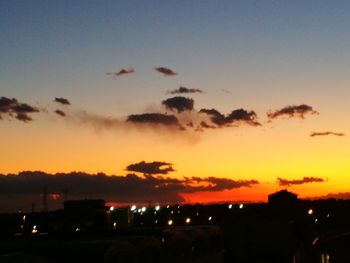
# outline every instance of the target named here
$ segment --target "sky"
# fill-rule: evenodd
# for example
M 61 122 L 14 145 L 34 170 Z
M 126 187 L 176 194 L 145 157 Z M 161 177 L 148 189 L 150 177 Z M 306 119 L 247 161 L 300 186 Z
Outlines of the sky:
M 54 198 L 50 202 L 62 201 L 62 192 L 68 188 L 71 198 L 104 198 L 109 202 L 124 203 L 147 202 L 265 202 L 268 194 L 286 188 L 302 198 L 327 197 L 350 197 L 350 143 L 349 136 L 350 88 L 350 33 L 350 3 L 346 1 L 147 1 L 13 1 L 1 0 L 0 5 L 0 130 L 1 140 L 0 163 L 0 181 L 1 195 L 12 198 L 1 198 L 0 211 L 6 211 L 16 206 L 29 207 L 31 202 L 39 202 L 44 186 Z M 91 180 L 100 187 L 90 187 Z

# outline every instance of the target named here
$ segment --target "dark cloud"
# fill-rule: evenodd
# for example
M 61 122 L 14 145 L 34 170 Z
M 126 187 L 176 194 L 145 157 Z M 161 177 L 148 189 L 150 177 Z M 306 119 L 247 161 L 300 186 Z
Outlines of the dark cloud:
M 169 98 L 161 102 L 167 109 L 174 111 L 172 110 L 176 110 L 179 114 L 180 113 L 184 111 L 190 111 L 192 110 L 194 105 L 194 99 L 178 96 L 170 98 Z
M 112 200 L 124 203 L 152 201 L 171 202 L 179 202 L 184 201 L 181 195 L 183 193 L 193 193 L 206 191 L 210 191 L 214 192 L 218 191 L 234 189 L 242 187 L 251 187 L 259 182 L 255 180 L 235 180 L 224 178 L 209 177 L 205 178 L 194 177 L 181 179 L 152 175 L 138 176 L 134 174 L 129 174 L 125 176 L 108 176 L 102 173 L 94 174 L 89 174 L 81 172 L 63 173 L 50 174 L 42 172 L 34 172 L 26 171 L 18 174 L 0 175 L 0 196 L 4 199 L 8 194 L 17 198 L 22 197 L 21 202 L 27 202 L 29 208 L 32 200 L 31 197 L 36 196 L 39 198 L 45 186 L 48 194 L 59 194 L 68 189 L 70 198 L 74 199 L 81 198 L 103 198 L 108 201 Z M 23 203 L 17 202 L 11 205 L 16 208 L 21 207 Z M 7 203 L 11 203 L 10 199 Z
M 220 127 L 225 126 L 229 126 L 233 124 L 241 123 L 245 123 L 254 126 L 258 126 L 262 125 L 257 121 L 257 114 L 253 111 L 247 111 L 243 109 L 241 109 L 233 110 L 229 115 L 225 116 L 215 109 L 202 109 L 198 112 L 203 113 L 209 115 L 210 119 L 211 120 L 213 124 L 215 124 Z
M 115 72 L 107 72 L 106 75 L 112 75 L 113 77 L 116 76 L 120 76 L 130 74 L 135 72 L 135 71 L 132 67 L 128 67 L 130 68 L 124 69 L 124 68 L 119 71 Z
M 70 101 L 64 98 L 55 98 L 55 100 L 54 101 L 63 105 L 71 105 L 71 103 L 69 102 Z
M 127 118 L 127 122 L 138 123 L 143 124 L 141 123 L 148 124 L 158 124 L 168 126 L 176 126 L 181 127 L 181 126 L 178 120 L 174 115 L 170 115 L 158 113 L 146 113 L 142 114 L 137 114 L 129 115 Z
M 156 71 L 164 75 L 165 76 L 173 76 L 177 75 L 177 73 L 170 69 L 165 67 L 159 67 L 155 68 Z
M 177 94 L 194 93 L 205 93 L 200 89 L 188 88 L 180 86 L 178 89 L 175 89 L 169 92 L 171 94 Z
M 282 109 L 268 112 L 267 115 L 270 120 L 278 117 L 285 116 L 290 118 L 294 117 L 298 117 L 304 119 L 305 115 L 308 114 L 318 114 L 318 112 L 313 109 L 314 108 L 310 106 L 305 104 L 300 104 L 302 105 L 290 105 L 283 108 Z
M 338 136 L 342 137 L 340 136 L 345 136 L 345 134 L 344 133 L 340 133 L 336 132 L 327 131 L 325 132 L 312 132 L 310 135 L 310 137 L 321 136 L 326 136 L 331 135 Z
M 31 113 L 39 112 L 39 109 L 36 108 L 25 103 L 21 103 L 17 101 L 18 100 L 14 98 L 10 99 L 5 97 L 1 97 L 0 100 L 0 119 L 2 119 L 3 115 L 7 115 L 10 117 L 14 117 L 19 120 L 25 122 L 31 121 L 33 119 L 28 115 Z
M 321 182 L 325 182 L 325 179 L 316 177 L 303 177 L 302 179 L 298 179 L 290 180 L 281 178 L 277 178 L 277 181 L 280 186 L 300 185 L 303 184 L 308 183 Z
M 171 163 L 161 162 L 157 161 L 151 162 L 140 161 L 142 162 L 131 164 L 126 168 L 127 171 L 138 172 L 145 174 L 151 175 L 154 174 L 167 174 L 174 171 L 173 167 Z
M 66 116 L 65 112 L 64 112 L 60 110 L 55 110 L 55 112 L 56 114 L 61 116 L 64 117 Z

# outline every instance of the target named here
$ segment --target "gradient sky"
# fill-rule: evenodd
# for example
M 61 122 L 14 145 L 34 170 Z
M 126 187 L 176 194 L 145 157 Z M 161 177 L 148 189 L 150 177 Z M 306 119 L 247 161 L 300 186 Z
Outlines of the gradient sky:
M 265 201 L 267 194 L 286 187 L 277 185 L 277 177 L 292 180 L 300 180 L 305 177 L 323 178 L 325 182 L 291 185 L 287 188 L 303 197 L 350 192 L 350 142 L 348 134 L 350 129 L 349 115 L 350 111 L 350 1 L 96 1 L 2 1 L 0 3 L 0 97 L 15 98 L 19 101 L 39 108 L 41 112 L 30 114 L 33 120 L 25 123 L 7 115 L 0 120 L 1 150 L 0 174 L 39 170 L 50 173 L 78 171 L 123 175 L 127 174 L 126 167 L 131 163 L 161 161 L 172 163 L 176 171 L 167 175 L 173 178 L 196 177 L 205 178 L 210 177 L 229 178 L 233 180 L 259 180 L 259 185 L 215 192 L 183 193 L 187 201 L 206 202 L 232 200 Z M 57 109 L 73 115 L 83 111 L 93 116 L 108 117 L 124 120 L 128 115 L 155 112 L 166 113 L 160 102 L 174 96 L 167 93 L 181 86 L 200 89 L 206 93 L 183 94 L 194 99 L 195 111 L 214 108 L 225 114 L 240 108 L 255 111 L 262 126 L 256 127 L 244 124 L 233 127 L 206 129 L 202 132 L 171 132 L 160 129 L 128 128 L 116 126 L 104 126 L 63 118 L 52 112 Z M 305 118 L 291 117 L 277 118 L 268 123 L 267 112 L 301 104 L 309 105 L 320 114 L 306 114 Z M 114 72 L 133 66 L 135 73 L 112 78 L 106 72 Z M 165 77 L 155 71 L 154 67 L 166 67 L 176 71 L 178 75 Z M 346 134 L 342 136 L 327 135 L 310 137 L 311 132 L 323 132 L 328 131 Z M 70 106 L 59 105 L 53 101 L 55 97 L 63 97 L 72 102 Z

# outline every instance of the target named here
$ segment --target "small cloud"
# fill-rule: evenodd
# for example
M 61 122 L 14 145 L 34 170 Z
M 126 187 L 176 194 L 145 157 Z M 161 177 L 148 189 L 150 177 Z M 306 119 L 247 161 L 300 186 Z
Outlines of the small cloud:
M 239 109 L 232 111 L 226 118 L 227 122 L 231 123 L 236 122 L 244 122 L 250 125 L 254 126 L 258 126 L 262 125 L 260 123 L 256 121 L 257 117 L 257 114 L 253 111 L 247 111 L 243 109 Z
M 115 72 L 107 72 L 106 75 L 110 75 L 114 77 L 117 76 L 121 76 L 133 73 L 136 71 L 131 67 L 130 67 L 126 69 L 124 69 L 124 68 L 119 71 Z
M 139 123 L 154 124 L 159 124 L 169 126 L 180 126 L 180 124 L 178 120 L 174 115 L 170 115 L 158 113 L 145 113 L 143 114 L 137 114 L 129 115 L 127 118 L 127 122 Z
M 65 112 L 64 112 L 60 110 L 55 110 L 55 112 L 56 114 L 62 116 L 60 117 L 65 117 L 66 116 Z
M 155 161 L 153 162 L 149 162 L 141 161 L 141 162 L 133 164 L 128 165 L 126 168 L 127 171 L 138 172 L 149 175 L 156 174 L 167 174 L 174 171 L 173 166 L 171 163 Z
M 183 112 L 184 111 L 190 111 L 192 110 L 194 105 L 194 101 L 193 99 L 179 96 L 171 98 L 162 101 L 162 103 L 167 109 L 171 110 L 175 110 L 179 113 Z
M 321 182 L 325 182 L 326 181 L 322 178 L 314 177 L 303 177 L 302 179 L 298 179 L 290 180 L 281 178 L 277 178 L 277 181 L 280 186 L 284 186 L 299 185 L 307 183 Z
M 32 121 L 32 118 L 28 115 L 31 113 L 39 112 L 39 109 L 36 108 L 25 103 L 21 103 L 17 101 L 18 100 L 14 98 L 10 99 L 5 97 L 1 97 L 0 100 L 0 121 L 5 113 L 6 114 L 10 117 L 14 117 L 18 120 L 25 122 Z
M 70 101 L 64 98 L 55 98 L 55 100 L 54 101 L 63 105 L 71 105 L 71 103 L 69 102 Z
M 221 89 L 222 92 L 229 94 L 231 94 L 231 91 L 230 91 L 226 89 Z
M 173 76 L 177 75 L 177 73 L 170 69 L 165 67 L 158 67 L 154 69 L 156 70 L 156 71 L 162 74 L 164 75 L 162 76 Z
M 197 93 L 204 93 L 203 90 L 200 89 L 188 88 L 180 86 L 178 89 L 175 89 L 169 92 L 171 94 L 180 94 Z
M 267 115 L 270 120 L 278 117 L 285 116 L 290 118 L 294 117 L 298 117 L 304 119 L 304 118 L 306 114 L 310 114 L 314 115 L 315 114 L 319 114 L 318 112 L 314 110 L 311 106 L 304 104 L 300 104 L 302 105 L 290 105 L 283 108 L 282 109 L 268 112 Z
M 310 135 L 310 137 L 322 136 L 326 136 L 331 135 L 342 137 L 340 136 L 345 136 L 345 133 L 341 133 L 335 132 L 327 131 L 325 132 L 312 132 Z
M 257 121 L 257 114 L 253 111 L 248 111 L 241 108 L 242 109 L 233 110 L 230 114 L 226 116 L 215 109 L 202 109 L 198 112 L 203 113 L 209 115 L 211 121 L 219 127 L 230 126 L 231 124 L 244 123 L 254 126 L 258 126 L 262 125 Z

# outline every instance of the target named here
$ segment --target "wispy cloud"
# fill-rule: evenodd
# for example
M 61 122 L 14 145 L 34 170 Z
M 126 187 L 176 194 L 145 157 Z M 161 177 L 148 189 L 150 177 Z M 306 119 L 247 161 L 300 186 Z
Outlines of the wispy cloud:
M 21 103 L 16 100 L 18 99 L 12 98 L 12 99 L 5 97 L 1 97 L 0 100 L 0 120 L 3 119 L 3 116 L 6 115 L 11 118 L 12 117 L 16 118 L 16 119 L 21 121 L 26 122 L 32 121 L 32 117 L 28 114 L 39 112 L 39 109 L 35 107 L 29 105 L 25 103 Z
M 179 114 L 180 113 L 184 111 L 190 111 L 192 110 L 194 105 L 194 99 L 178 96 L 177 97 L 169 98 L 161 102 L 167 109 L 174 111 L 172 110 L 176 110 Z
M 128 165 L 126 168 L 127 171 L 138 172 L 149 175 L 156 174 L 167 174 L 171 172 L 175 171 L 172 164 L 170 163 L 157 161 L 149 162 L 141 161 L 141 162 Z
M 204 91 L 200 89 L 190 88 L 188 88 L 180 86 L 178 89 L 176 89 L 169 91 L 169 94 L 181 94 L 198 93 L 204 93 Z
M 301 179 L 296 179 L 290 180 L 281 178 L 277 178 L 277 181 L 280 186 L 284 186 L 299 185 L 309 183 L 325 182 L 326 180 L 322 178 L 316 177 L 304 177 Z
M 107 72 L 106 75 L 110 75 L 114 77 L 122 76 L 125 75 L 130 74 L 135 72 L 135 70 L 131 67 L 127 68 L 126 69 L 124 68 L 118 71 L 114 72 Z
M 162 76 L 173 76 L 177 75 L 177 73 L 170 69 L 165 67 L 158 67 L 154 69 L 156 70 L 156 71 L 162 74 L 164 75 Z
M 56 97 L 54 101 L 60 104 L 65 105 L 71 105 L 70 101 L 68 99 L 62 98 L 58 98 Z
M 324 132 L 312 132 L 310 135 L 310 137 L 322 136 L 326 136 L 331 135 L 338 136 L 340 137 L 345 136 L 345 133 L 334 132 L 330 131 L 326 131 Z
M 278 110 L 268 112 L 267 115 L 270 120 L 280 117 L 284 117 L 283 116 L 290 118 L 294 117 L 298 117 L 304 119 L 306 114 L 314 115 L 315 114 L 319 114 L 315 109 L 314 111 L 313 107 L 305 104 L 300 104 L 302 105 L 290 105 Z

